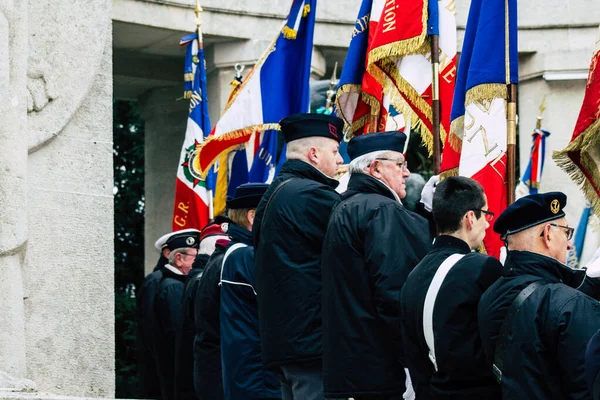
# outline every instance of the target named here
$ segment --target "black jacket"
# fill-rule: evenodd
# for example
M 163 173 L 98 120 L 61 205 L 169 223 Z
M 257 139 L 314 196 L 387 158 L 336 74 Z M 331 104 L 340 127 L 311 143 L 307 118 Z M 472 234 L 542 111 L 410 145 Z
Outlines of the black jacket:
M 198 285 L 194 308 L 195 318 L 195 336 L 193 352 L 194 356 L 194 384 L 197 400 L 223 400 L 220 336 L 220 293 L 219 282 L 222 262 L 226 247 L 218 240 L 214 252 L 207 263 L 201 278 L 191 284 Z
M 163 275 L 160 283 L 159 290 L 156 296 L 154 304 L 154 313 L 156 320 L 156 329 L 154 335 L 154 347 L 156 351 L 157 367 L 162 398 L 168 400 L 174 398 L 174 373 L 175 363 L 176 333 L 180 318 L 181 304 L 184 288 L 187 276 L 174 273 L 165 266 L 160 269 Z
M 410 274 L 401 293 L 402 329 L 406 352 L 406 358 L 416 395 L 419 400 L 436 399 L 501 399 L 501 390 L 487 364 L 480 337 L 477 319 L 477 307 L 482 295 L 502 274 L 502 264 L 495 258 L 472 252 L 466 242 L 455 237 L 443 235 L 436 238 L 432 249 Z M 454 253 L 466 255 L 456 263 L 446 276 L 438 292 L 433 310 L 433 324 L 435 353 L 438 372 L 429 358 L 429 349 L 425 340 L 423 324 L 423 314 L 426 295 L 434 276 L 443 262 Z
M 163 276 L 160 268 L 163 264 L 158 269 L 147 275 L 142 282 L 137 293 L 136 303 L 137 307 L 138 329 L 137 353 L 138 359 L 138 374 L 140 391 L 140 395 L 145 398 L 152 399 L 157 399 L 161 398 L 157 367 L 156 352 L 154 348 L 154 341 L 153 336 L 156 331 L 154 311 L 154 300 L 159 290 L 160 282 Z M 162 263 L 162 256 L 158 263 Z
M 222 363 L 224 391 L 225 397 L 230 400 L 269 399 L 281 398 L 281 390 L 277 374 L 266 369 L 263 364 L 259 330 L 258 309 L 255 291 L 254 264 L 254 252 L 251 231 L 230 223 L 228 233 L 231 239 L 228 249 L 237 244 L 246 245 L 231 251 L 223 265 L 221 276 L 221 306 L 220 310 Z
M 297 160 L 288 160 L 282 167 L 280 174 L 272 183 L 259 204 L 253 226 L 255 248 L 256 276 L 260 322 L 260 334 L 265 364 L 269 367 L 321 360 L 322 355 L 321 334 L 321 249 L 331 209 L 340 199 L 334 188 L 339 184 L 336 180 L 329 178 L 307 163 Z M 272 200 L 265 215 L 265 206 L 280 183 L 290 178 L 294 178 L 281 189 Z
M 600 303 L 577 289 L 580 285 L 584 274 L 583 270 L 573 270 L 553 259 L 542 255 L 525 251 L 509 251 L 504 270 L 504 276 L 491 286 L 482 297 L 478 309 L 478 316 L 482 340 L 490 368 L 494 358 L 496 340 L 508 309 L 519 292 L 536 280 L 545 284 L 528 297 L 513 318 L 512 333 L 507 342 L 504 354 L 502 386 L 503 399 L 590 399 L 584 371 L 584 355 L 587 343 L 600 327 Z
M 195 335 L 194 311 L 195 301 L 198 289 L 198 282 L 201 277 L 209 257 L 207 254 L 198 254 L 194 262 L 192 270 L 188 274 L 184 290 L 181 306 L 180 319 L 177 331 L 175 361 L 174 380 L 175 400 L 192 400 L 196 398 L 193 379 L 193 368 L 194 364 L 193 351 L 193 346 Z
M 324 387 L 326 395 L 332 397 L 354 397 L 360 395 L 402 394 L 405 389 L 405 373 L 401 361 L 402 351 L 399 302 L 400 291 L 408 275 L 431 247 L 428 221 L 403 207 L 386 186 L 371 176 L 359 173 L 352 175 L 341 202 L 332 213 L 323 247 L 322 265 L 323 343 L 323 365 Z
M 585 369 L 588 386 L 593 400 L 600 400 L 600 329 L 591 339 L 587 345 L 585 357 Z

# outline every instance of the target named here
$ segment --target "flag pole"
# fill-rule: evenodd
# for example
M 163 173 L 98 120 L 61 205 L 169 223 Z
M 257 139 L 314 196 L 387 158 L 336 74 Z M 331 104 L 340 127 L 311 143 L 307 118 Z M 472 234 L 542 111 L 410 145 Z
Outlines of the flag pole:
M 432 67 L 432 125 L 433 147 L 433 155 L 434 159 L 433 168 L 434 176 L 440 173 L 441 156 L 440 125 L 440 111 L 441 113 L 439 95 L 439 35 L 435 34 L 431 35 Z
M 329 113 L 330 115 L 333 111 L 333 96 L 335 95 L 335 91 L 334 89 L 338 82 L 337 77 L 337 71 L 338 63 L 336 60 L 334 67 L 332 75 L 329 84 L 329 88 L 326 93 L 327 98 L 326 99 L 326 103 L 325 108 Z
M 510 205 L 515 201 L 515 195 L 516 183 L 515 179 L 516 167 L 516 134 L 517 86 L 513 82 L 507 85 L 508 94 L 507 115 L 507 190 L 507 204 Z
M 203 37 L 201 28 L 202 22 L 201 14 L 203 10 L 200 4 L 199 0 L 196 0 L 196 4 L 194 10 L 195 16 L 195 23 L 197 28 L 196 31 L 198 36 L 197 40 L 198 46 L 198 52 L 203 49 Z M 214 205 L 213 192 L 211 189 L 207 189 L 208 198 L 209 214 L 209 219 L 210 221 L 214 220 Z M 205 68 L 207 66 L 197 66 L 201 68 Z
M 542 126 L 543 114 L 546 108 L 546 102 L 545 104 L 546 97 L 544 96 L 540 105 L 539 109 L 539 113 L 537 117 L 536 124 L 536 129 L 541 129 Z

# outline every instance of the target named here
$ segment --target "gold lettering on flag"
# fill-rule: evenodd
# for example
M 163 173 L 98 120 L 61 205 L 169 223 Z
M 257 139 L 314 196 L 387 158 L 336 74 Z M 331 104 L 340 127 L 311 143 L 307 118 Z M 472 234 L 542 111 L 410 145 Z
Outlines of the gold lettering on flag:
M 356 20 L 355 26 L 353 30 L 352 38 L 364 32 L 368 29 L 368 25 L 370 20 L 370 13 L 369 13 L 364 16 Z
M 199 90 L 194 90 L 191 95 L 190 103 L 189 108 L 189 113 L 191 113 L 196 106 L 202 102 L 202 97 L 200 92 L 199 94 Z
M 445 6 L 446 9 L 454 14 L 455 14 L 456 10 L 455 0 L 452 0 L 447 4 Z
M 396 28 L 396 13 L 395 11 L 396 7 L 396 0 L 386 0 L 385 7 L 383 11 L 383 24 L 384 26 L 383 33 L 397 29 Z

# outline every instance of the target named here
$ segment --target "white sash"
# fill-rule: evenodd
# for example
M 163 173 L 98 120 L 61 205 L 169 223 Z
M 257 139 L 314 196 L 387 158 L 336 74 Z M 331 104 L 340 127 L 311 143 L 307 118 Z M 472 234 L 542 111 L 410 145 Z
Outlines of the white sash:
M 458 261 L 464 257 L 464 254 L 453 254 L 446 259 L 440 266 L 434 276 L 431 282 L 426 295 L 423 312 L 423 327 L 424 335 L 429 351 L 429 357 L 433 364 L 437 372 L 438 369 L 435 354 L 435 349 L 433 325 L 433 311 L 436 299 L 442 284 L 449 271 Z
M 246 286 L 250 287 L 253 291 L 256 296 L 256 291 L 250 284 L 242 282 L 236 282 L 223 279 L 223 272 L 225 265 L 227 259 L 232 252 L 240 248 L 247 247 L 247 245 L 242 243 L 235 243 L 227 250 L 223 259 L 222 264 L 220 276 L 219 286 L 222 286 L 223 283 L 226 283 L 236 285 Z

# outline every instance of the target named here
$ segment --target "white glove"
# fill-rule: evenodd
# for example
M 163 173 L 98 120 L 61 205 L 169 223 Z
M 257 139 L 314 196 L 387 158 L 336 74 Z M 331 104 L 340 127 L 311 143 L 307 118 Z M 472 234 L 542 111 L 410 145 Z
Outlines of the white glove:
M 435 192 L 435 188 L 439 180 L 439 175 L 433 175 L 428 181 L 423 188 L 420 201 L 424 206 L 425 210 L 432 212 L 432 206 L 433 196 Z
M 586 275 L 591 278 L 600 278 L 600 248 L 598 248 L 595 252 L 591 259 L 586 265 Z

